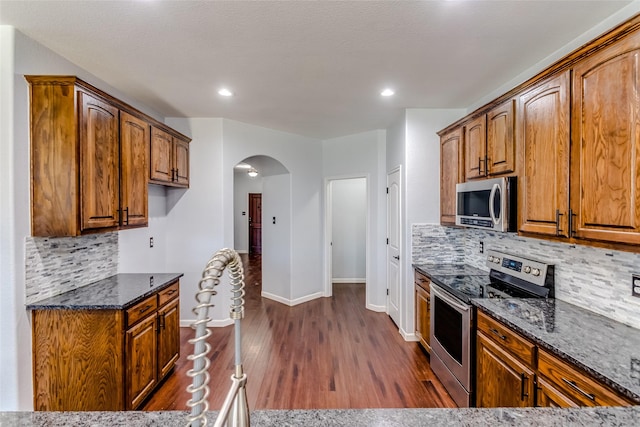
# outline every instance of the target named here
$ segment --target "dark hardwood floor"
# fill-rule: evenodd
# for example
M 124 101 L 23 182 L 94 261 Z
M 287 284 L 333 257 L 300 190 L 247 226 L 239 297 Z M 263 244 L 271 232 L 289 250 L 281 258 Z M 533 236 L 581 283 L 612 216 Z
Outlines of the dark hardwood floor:
M 384 313 L 371 312 L 365 308 L 365 284 L 334 284 L 332 297 L 319 299 L 291 307 L 261 297 L 261 257 L 243 255 L 246 289 L 245 318 L 242 323 L 243 343 L 243 365 L 248 377 L 247 394 L 250 409 L 412 408 L 423 407 L 456 407 L 454 403 L 430 368 L 428 358 L 417 343 L 404 341 L 390 318 Z M 190 381 L 185 372 L 193 366 L 186 357 L 194 348 L 186 341 L 194 335 L 190 328 L 181 328 L 181 356 L 174 371 L 144 406 L 143 410 L 187 410 L 186 402 L 191 396 L 185 390 Z M 222 328 L 212 328 L 211 345 L 210 409 L 219 409 L 230 386 L 234 359 L 233 326 Z M 215 305 L 227 304 L 226 289 L 220 288 Z M 182 294 L 180 304 L 193 304 L 193 296 Z

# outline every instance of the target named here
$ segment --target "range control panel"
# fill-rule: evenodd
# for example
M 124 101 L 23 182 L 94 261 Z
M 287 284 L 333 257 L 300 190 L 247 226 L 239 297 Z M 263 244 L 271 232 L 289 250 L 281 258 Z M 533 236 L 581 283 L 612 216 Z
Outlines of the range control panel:
M 488 250 L 487 255 L 486 264 L 490 269 L 499 271 L 521 279 L 539 286 L 544 286 L 548 271 L 553 275 L 553 265 L 540 261 L 515 255 L 508 254 L 493 250 Z

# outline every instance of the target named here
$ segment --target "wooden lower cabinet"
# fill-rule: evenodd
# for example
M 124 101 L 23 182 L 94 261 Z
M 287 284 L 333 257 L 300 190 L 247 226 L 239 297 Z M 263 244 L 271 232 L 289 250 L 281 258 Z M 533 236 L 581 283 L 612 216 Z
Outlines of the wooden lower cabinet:
M 545 350 L 535 347 L 533 343 L 521 336 L 499 321 L 479 311 L 477 337 L 476 403 L 478 407 L 525 407 L 529 406 L 550 407 L 605 406 L 628 406 L 634 404 L 629 400 L 577 367 L 562 360 Z
M 148 316 L 146 319 L 130 329 L 126 333 L 126 349 L 127 353 L 126 364 L 126 372 L 127 394 L 126 409 L 130 410 L 138 407 L 143 400 L 153 391 L 157 383 L 157 368 L 158 364 L 157 349 L 157 321 L 156 316 Z
M 534 389 L 535 373 L 533 369 L 517 359 L 495 343 L 481 332 L 477 334 L 477 390 L 476 403 L 478 407 L 529 407 L 534 406 L 535 387 Z
M 415 274 L 415 321 L 416 335 L 418 338 L 420 343 L 429 353 L 431 352 L 430 341 L 430 280 L 420 273 L 416 271 Z
M 177 281 L 126 310 L 110 309 L 87 309 L 83 310 L 53 309 L 33 310 L 32 315 L 34 409 L 40 411 L 112 411 L 137 409 L 171 370 L 179 357 L 179 282 Z

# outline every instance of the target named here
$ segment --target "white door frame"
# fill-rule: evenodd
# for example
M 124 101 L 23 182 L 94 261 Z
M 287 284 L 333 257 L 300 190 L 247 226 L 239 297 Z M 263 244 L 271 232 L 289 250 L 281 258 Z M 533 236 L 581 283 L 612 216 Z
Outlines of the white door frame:
M 402 186 L 403 182 L 402 169 L 402 165 L 399 165 L 387 172 L 385 183 L 388 189 L 389 176 L 397 172 L 399 189 L 398 196 L 398 220 L 400 224 L 398 236 L 398 254 L 400 258 L 398 262 L 398 283 L 397 296 L 398 310 L 397 319 L 394 320 L 401 331 L 401 322 L 403 314 L 403 303 L 404 299 L 403 290 L 404 265 L 406 265 L 404 258 L 403 244 L 404 244 L 402 224 L 403 220 Z M 392 318 L 389 307 L 390 296 L 389 275 L 389 244 L 387 244 L 385 252 L 385 283 L 388 294 L 386 300 L 386 312 Z M 389 201 L 388 195 L 385 202 L 386 206 L 386 228 L 387 238 L 389 235 Z
M 370 308 L 369 297 L 371 293 L 371 267 L 370 256 L 371 250 L 370 245 L 373 240 L 371 236 L 370 218 L 371 214 L 370 197 L 370 179 L 369 174 L 355 174 L 351 175 L 343 175 L 328 177 L 325 178 L 324 193 L 325 217 L 324 248 L 325 267 L 324 276 L 324 296 L 328 297 L 332 296 L 332 197 L 332 182 L 349 179 L 364 178 L 366 183 L 366 234 L 365 238 L 366 258 L 366 268 L 365 275 L 366 285 L 365 289 L 366 295 L 366 308 Z

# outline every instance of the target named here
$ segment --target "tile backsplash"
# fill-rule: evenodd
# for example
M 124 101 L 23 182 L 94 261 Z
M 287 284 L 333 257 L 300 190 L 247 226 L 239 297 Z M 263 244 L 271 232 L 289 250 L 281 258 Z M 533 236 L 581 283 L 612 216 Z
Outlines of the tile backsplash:
M 640 254 L 604 249 L 581 245 L 574 245 L 518 236 L 514 233 L 502 233 L 473 229 L 463 229 L 441 226 L 437 224 L 412 224 L 412 263 L 466 263 L 485 270 L 485 254 L 479 253 L 480 241 L 484 242 L 484 249 L 495 249 L 549 262 L 555 264 L 556 298 L 584 308 L 634 327 L 640 328 L 640 298 L 631 297 L 631 274 L 640 272 Z
M 118 269 L 118 232 L 112 232 L 76 237 L 49 238 L 33 237 L 25 237 L 25 258 L 26 304 L 31 303 L 72 290 L 116 274 Z

